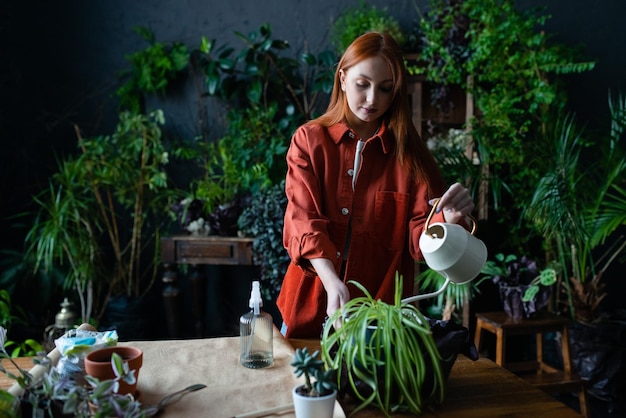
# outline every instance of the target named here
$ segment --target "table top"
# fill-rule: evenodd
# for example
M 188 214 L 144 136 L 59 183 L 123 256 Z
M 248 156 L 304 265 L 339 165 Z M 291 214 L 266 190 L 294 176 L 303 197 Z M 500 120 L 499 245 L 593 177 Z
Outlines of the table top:
M 235 337 L 183 340 L 148 341 L 121 343 L 140 347 L 144 352 L 144 363 L 139 374 L 140 399 L 147 404 L 156 403 L 165 395 L 195 383 L 205 383 L 207 388 L 188 394 L 179 402 L 168 406 L 161 416 L 168 418 L 173 417 L 204 416 L 229 418 L 241 414 L 291 403 L 291 389 L 303 380 L 296 378 L 289 363 L 295 346 L 315 349 L 320 342 L 301 340 L 288 341 L 275 329 L 273 337 L 275 364 L 270 368 L 253 370 L 242 367 L 239 363 L 239 338 Z M 459 356 L 448 379 L 446 397 L 443 404 L 432 411 L 424 411 L 421 417 L 469 418 L 549 416 L 553 418 L 580 417 L 578 413 L 487 358 L 472 361 L 464 356 Z M 335 417 L 346 417 L 356 406 L 353 400 L 346 398 L 336 404 Z M 385 416 L 375 408 L 369 408 L 352 415 L 357 418 L 370 418 Z M 270 416 L 285 418 L 294 416 L 292 412 L 288 412 Z M 409 417 L 411 414 L 397 414 L 393 417 Z M 5 383 L 0 382 L 0 387 L 7 387 Z M 27 360 L 23 359 L 21 365 L 25 365 Z
M 496 328 L 517 329 L 545 329 L 552 328 L 559 329 L 570 322 L 571 322 L 569 318 L 546 311 L 539 312 L 537 315 L 532 318 L 526 318 L 516 319 L 509 315 L 504 311 L 498 311 L 496 312 L 490 312 L 476 313 L 476 317 L 490 324 Z

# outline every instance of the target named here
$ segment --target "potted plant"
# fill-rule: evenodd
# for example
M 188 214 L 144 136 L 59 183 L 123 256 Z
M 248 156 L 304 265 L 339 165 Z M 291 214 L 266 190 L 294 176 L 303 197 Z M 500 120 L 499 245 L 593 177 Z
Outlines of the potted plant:
M 260 266 L 260 280 L 265 284 L 262 288 L 265 300 L 275 300 L 280 290 L 283 278 L 288 266 L 290 259 L 283 245 L 282 236 L 285 209 L 287 204 L 287 198 L 285 192 L 285 180 L 281 182 L 258 192 L 251 197 L 249 204 L 243 211 L 238 221 L 239 229 L 247 236 L 254 238 L 252 246 L 252 252 L 255 264 Z
M 163 112 L 157 111 L 145 115 L 122 112 L 115 132 L 110 135 L 84 139 L 77 128 L 79 152 L 77 156 L 69 156 L 59 162 L 59 170 L 50 178 L 48 190 L 35 198 L 40 208 L 38 216 L 26 237 L 27 251 L 35 256 L 37 267 L 63 266 L 67 271 L 65 287 L 76 289 L 80 300 L 82 322 L 92 319 L 100 320 L 112 297 L 130 302 L 124 305 L 124 310 L 130 310 L 132 302 L 138 300 L 150 290 L 156 278 L 159 255 L 159 236 L 161 228 L 169 221 L 170 191 L 165 170 L 168 157 L 162 138 Z M 140 324 L 137 333 L 143 332 Z M 131 320 L 136 323 L 139 318 L 135 317 Z
M 514 253 L 506 256 L 502 253 L 495 254 L 495 260 L 488 260 L 482 270 L 483 277 L 478 284 L 489 278 L 498 288 L 503 307 L 506 313 L 514 319 L 531 318 L 538 312 L 547 307 L 550 301 L 552 287 L 557 281 L 557 274 L 555 268 L 547 268 L 540 271 L 535 260 L 525 255 L 518 258 Z
M 419 415 L 427 406 L 444 402 L 445 381 L 462 344 L 467 338 L 467 330 L 452 337 L 454 347 L 438 347 L 434 337 L 434 326 L 414 305 L 401 302 L 402 277 L 396 276 L 396 286 L 395 303 L 391 305 L 375 299 L 358 282 L 351 282 L 361 290 L 365 296 L 353 298 L 332 316 L 324 326 L 321 343 L 323 361 L 330 367 L 339 370 L 338 383 L 340 394 L 350 394 L 360 402 L 353 413 L 372 404 L 388 416 L 393 412 L 408 411 Z M 342 325 L 336 328 L 338 320 Z M 454 325 L 450 320 L 446 325 Z
M 554 156 L 545 162 L 547 169 L 535 188 L 533 197 L 523 217 L 544 236 L 549 254 L 559 262 L 563 280 L 558 303 L 573 320 L 569 332 L 573 366 L 578 374 L 588 382 L 588 392 L 597 398 L 617 403 L 624 392 L 624 377 L 626 363 L 619 360 L 623 351 L 626 319 L 618 310 L 609 311 L 602 305 L 607 293 L 604 276 L 610 265 L 620 259 L 626 249 L 626 239 L 620 231 L 626 224 L 626 190 L 623 185 L 626 174 L 625 134 L 626 128 L 626 98 L 621 95 L 615 98 L 609 96 L 610 128 L 607 136 L 596 134 L 587 138 L 587 132 L 577 128 L 574 117 L 564 117 L 554 135 Z
M 542 174 L 544 160 L 552 155 L 552 149 L 545 147 L 546 137 L 555 123 L 555 116 L 567 103 L 561 75 L 586 72 L 594 68 L 594 63 L 581 58 L 577 48 L 557 43 L 544 26 L 550 17 L 537 7 L 521 11 L 512 0 L 431 0 L 427 12 L 421 13 L 418 8 L 421 46 L 417 64 L 410 69 L 440 87 L 431 95 L 435 100 L 434 106 L 446 108 L 450 102 L 449 89 L 458 86 L 472 96 L 472 106 L 475 110 L 466 127 L 470 132 L 474 145 L 469 151 L 470 157 L 474 151 L 480 163 L 480 174 L 471 179 L 479 190 L 477 204 L 480 212 L 486 215 L 489 209 L 495 211 L 499 222 L 507 225 L 506 230 L 498 229 L 498 240 L 513 247 L 525 245 L 526 225 L 517 221 L 530 196 L 528 184 L 534 184 Z M 508 204 L 503 205 L 505 193 Z
M 7 373 L 4 369 L 0 370 L 16 381 L 23 390 L 21 396 L 16 396 L 4 390 L 0 399 L 12 399 L 11 404 L 16 408 L 32 410 L 32 416 L 42 416 L 107 417 L 111 416 L 142 417 L 154 416 L 158 411 L 158 406 L 144 406 L 131 395 L 118 394 L 117 389 L 122 381 L 133 385 L 136 381 L 136 375 L 128 367 L 119 354 L 115 353 L 111 356 L 109 366 L 112 371 L 113 378 L 101 380 L 89 375 L 85 376 L 86 385 L 78 379 L 71 378 L 67 373 L 61 373 L 44 353 L 39 353 L 37 357 L 32 360 L 34 364 L 43 367 L 44 371 L 40 374 L 33 374 L 16 366 L 18 374 Z M 6 337 L 6 330 L 0 326 L 0 358 L 10 358 L 3 347 Z M 20 410 L 5 410 L 20 417 Z
M 340 55 L 344 52 L 347 47 L 358 37 L 363 34 L 370 31 L 385 32 L 389 33 L 398 43 L 401 46 L 406 45 L 407 37 L 400 26 L 399 22 L 392 16 L 388 12 L 387 8 L 378 8 L 373 5 L 368 5 L 365 0 L 361 0 L 358 5 L 346 9 L 338 16 L 331 29 L 331 41 Z
M 318 359 L 320 352 L 316 351 L 312 354 L 309 353 L 308 348 L 296 349 L 291 365 L 294 367 L 294 374 L 298 377 L 304 376 L 305 380 L 304 384 L 294 387 L 292 392 L 295 412 L 297 418 L 331 418 L 333 415 L 334 407 L 337 394 L 337 387 L 335 381 L 335 371 L 325 369 L 323 360 Z
M 317 55 L 304 51 L 297 60 L 281 53 L 289 47 L 287 40 L 273 39 L 270 25 L 265 24 L 247 36 L 236 31 L 235 35 L 245 43 L 243 49 L 238 52 L 232 47 L 217 48 L 215 43 L 203 39 L 200 48 L 192 52 L 191 64 L 195 74 L 203 79 L 198 85 L 206 86 L 206 91 L 202 91 L 201 97 L 216 96 L 222 100 L 227 110 L 225 134 L 209 145 L 199 144 L 199 150 L 192 150 L 203 174 L 191 183 L 191 196 L 204 202 L 205 220 L 210 221 L 212 233 L 222 235 L 235 235 L 237 231 L 237 220 L 248 203 L 249 197 L 284 178 L 286 170 L 284 156 L 293 130 L 300 124 L 314 117 L 322 93 L 329 93 L 332 87 L 334 55 L 326 50 Z

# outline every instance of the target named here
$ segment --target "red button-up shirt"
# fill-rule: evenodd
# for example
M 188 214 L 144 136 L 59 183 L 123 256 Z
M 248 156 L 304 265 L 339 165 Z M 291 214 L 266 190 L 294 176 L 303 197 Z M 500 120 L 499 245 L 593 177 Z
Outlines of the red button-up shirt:
M 444 185 L 437 166 L 426 167 L 435 180 L 429 187 L 422 181 L 410 180 L 406 171 L 398 162 L 394 152 L 396 144 L 393 133 L 383 125 L 377 134 L 366 142 L 362 152 L 362 163 L 353 191 L 352 180 L 358 136 L 343 123 L 328 128 L 315 124 L 307 124 L 296 130 L 287 154 L 288 171 L 286 179 L 287 206 L 283 233 L 284 243 L 292 261 L 286 273 L 277 303 L 287 328 L 287 337 L 319 337 L 326 312 L 326 293 L 308 258 L 330 258 L 338 273 L 345 258 L 345 282 L 353 280 L 362 284 L 374 298 L 393 304 L 396 270 L 403 276 L 403 297 L 412 294 L 416 259 L 422 259 L 418 243 L 426 219 L 431 209 L 427 201 L 444 193 Z M 351 298 L 362 294 L 356 287 L 349 285 Z M 442 213 L 435 215 L 431 222 L 443 222 Z M 343 254 L 349 241 L 348 254 Z

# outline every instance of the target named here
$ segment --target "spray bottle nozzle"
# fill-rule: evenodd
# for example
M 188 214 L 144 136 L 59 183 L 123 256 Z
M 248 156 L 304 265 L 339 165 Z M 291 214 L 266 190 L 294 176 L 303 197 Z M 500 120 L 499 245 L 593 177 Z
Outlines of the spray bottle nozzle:
M 260 281 L 254 281 L 249 302 L 249 307 L 254 309 L 254 314 L 257 315 L 260 313 L 260 307 L 264 305 L 261 297 L 260 288 Z

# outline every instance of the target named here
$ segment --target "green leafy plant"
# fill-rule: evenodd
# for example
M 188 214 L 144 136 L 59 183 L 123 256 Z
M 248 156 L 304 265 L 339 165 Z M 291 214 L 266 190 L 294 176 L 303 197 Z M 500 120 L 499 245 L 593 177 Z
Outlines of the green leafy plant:
M 245 46 L 239 51 L 227 45 L 218 48 L 215 42 L 202 37 L 200 48 L 192 50 L 191 61 L 193 72 L 202 82 L 196 84 L 204 86 L 199 96 L 214 96 L 220 98 L 227 108 L 226 131 L 222 137 L 211 143 L 199 143 L 195 149 L 185 151 L 186 157 L 195 161 L 200 167 L 201 175 L 190 183 L 191 197 L 204 203 L 205 218 L 210 220 L 213 233 L 230 236 L 236 232 L 237 219 L 246 204 L 248 197 L 271 185 L 279 182 L 285 176 L 286 168 L 284 157 L 291 135 L 296 126 L 314 116 L 320 95 L 331 92 L 333 78 L 334 54 L 326 50 L 317 55 L 305 51 L 296 59 L 285 54 L 290 45 L 287 41 L 273 38 L 270 24 L 263 24 L 258 30 L 247 35 L 235 33 Z
M 325 370 L 324 362 L 318 358 L 320 353 L 318 349 L 312 354 L 310 354 L 307 347 L 296 349 L 293 359 L 290 365 L 294 367 L 294 374 L 298 377 L 305 376 L 305 383 L 302 388 L 298 393 L 304 396 L 315 397 L 324 396 L 333 392 L 337 387 L 335 381 L 335 370 Z
M 284 215 L 287 203 L 286 199 L 284 178 L 281 182 L 252 195 L 251 199 L 239 218 L 238 223 L 240 230 L 247 236 L 254 238 L 252 249 L 255 264 L 260 266 L 260 278 L 263 283 L 264 298 L 268 300 L 275 300 L 280 290 L 283 278 L 289 264 L 290 258 L 283 245 L 282 236 L 284 221 Z
M 288 41 L 272 38 L 271 26 L 267 23 L 260 26 L 259 30 L 246 35 L 240 32 L 234 33 L 246 45 L 237 54 L 234 47 L 226 46 L 216 49 L 216 43 L 203 38 L 200 47 L 193 55 L 193 64 L 205 76 L 206 93 L 222 98 L 229 108 L 244 109 L 250 106 L 267 109 L 277 103 L 276 122 L 281 130 L 290 134 L 294 127 L 313 117 L 321 93 L 330 93 L 333 81 L 333 68 L 336 57 L 329 51 L 323 51 L 316 55 L 305 50 L 297 59 L 282 54 L 290 47 Z
M 242 196 L 255 193 L 284 177 L 286 170 L 283 156 L 287 148 L 287 141 L 284 135 L 273 122 L 277 109 L 275 105 L 265 109 L 254 107 L 240 111 L 230 111 L 227 117 L 228 125 L 227 133 L 217 141 L 208 145 L 203 164 L 204 176 L 191 182 L 195 198 L 203 201 L 205 213 L 211 213 L 217 209 L 219 205 L 227 204 Z
M 150 29 L 143 27 L 135 27 L 134 29 L 149 45 L 143 50 L 137 51 L 126 56 L 131 65 L 130 69 L 123 71 L 122 76 L 127 81 L 115 92 L 120 99 L 120 109 L 129 110 L 134 113 L 141 113 L 145 112 L 143 101 L 145 94 L 163 94 L 170 83 L 181 75 L 183 71 L 189 64 L 190 54 L 186 46 L 178 41 L 169 44 L 156 41 L 154 34 Z
M 20 398 L 32 406 L 34 417 L 37 411 L 53 416 L 59 412 L 77 417 L 103 417 L 119 416 L 139 418 L 153 416 L 158 412 L 158 408 L 154 406 L 144 406 L 132 396 L 116 394 L 119 382 L 123 380 L 131 384 L 137 380 L 134 371 L 130 371 L 127 365 L 117 353 L 112 353 L 111 366 L 116 377 L 110 380 L 100 380 L 89 375 L 85 376 L 86 386 L 81 381 L 58 371 L 49 358 L 41 351 L 33 361 L 34 365 L 38 365 L 44 368 L 44 372 L 36 378 L 29 371 L 21 369 L 17 364 L 13 362 L 18 374 L 11 373 L 0 366 L 0 371 L 16 382 L 24 391 Z M 0 344 L 4 344 L 7 334 L 6 329 L 0 327 Z M 8 358 L 13 361 L 4 348 L 0 345 L 0 358 Z M 18 414 L 20 411 L 6 411 Z M 15 403 L 15 407 L 19 408 L 19 404 Z
M 139 296 L 148 291 L 155 281 L 159 257 L 159 235 L 162 225 L 167 222 L 170 192 L 164 167 L 168 161 L 168 155 L 162 142 L 160 126 L 164 123 L 162 111 L 156 111 L 146 115 L 122 112 L 116 130 L 112 135 L 83 139 L 78 132 L 79 155 L 59 161 L 59 171 L 51 177 L 49 189 L 36 198 L 40 212 L 26 239 L 29 252 L 35 255 L 37 267 L 66 266 L 68 272 L 65 283 L 66 288 L 75 288 L 80 298 L 83 322 L 88 322 L 94 312 L 94 302 L 101 302 L 104 309 L 108 295 Z
M 348 8 L 342 12 L 332 26 L 331 35 L 331 40 L 340 54 L 358 37 L 363 34 L 371 31 L 386 32 L 392 36 L 400 46 L 404 45 L 407 39 L 397 20 L 389 14 L 387 8 L 380 9 L 373 5 L 368 5 L 365 0 L 361 0 L 357 6 Z
M 563 277 L 570 278 L 563 281 L 565 289 L 564 303 L 573 319 L 584 322 L 596 322 L 601 320 L 601 303 L 606 295 L 602 278 L 605 271 L 626 250 L 626 239 L 616 231 L 626 224 L 626 189 L 623 184 L 626 173 L 626 146 L 624 142 L 626 127 L 626 98 L 620 94 L 617 98 L 609 97 L 610 127 L 608 136 L 596 135 L 588 139 L 583 131 L 576 127 L 575 119 L 571 116 L 564 117 L 554 135 L 555 152 L 551 159 L 544 161 L 546 172 L 537 184 L 528 208 L 524 213 L 524 219 L 534 226 L 545 237 L 549 253 L 559 261 Z
M 546 268 L 539 271 L 536 261 L 525 255 L 518 258 L 515 254 L 504 255 L 503 253 L 499 253 L 494 256 L 495 260 L 488 260 L 481 272 L 484 275 L 479 283 L 489 278 L 494 284 L 503 284 L 507 286 L 527 286 L 522 298 L 522 302 L 528 302 L 534 299 L 540 291 L 541 286 L 548 287 L 554 285 L 557 281 L 557 274 L 555 268 Z
M 419 64 L 411 69 L 415 72 L 424 73 L 428 80 L 439 84 L 444 88 L 455 85 L 472 94 L 476 111 L 469 124 L 483 172 L 480 178 L 489 182 L 490 204 L 499 211 L 499 219 L 511 227 L 507 242 L 512 242 L 520 233 L 520 213 L 531 196 L 527 185 L 535 183 L 542 175 L 543 161 L 554 153 L 554 149 L 548 146 L 547 136 L 555 125 L 558 113 L 566 104 L 562 75 L 590 71 L 595 63 L 580 59 L 578 49 L 556 43 L 543 28 L 550 15 L 541 14 L 541 9 L 518 10 L 512 0 L 431 0 L 428 13 L 420 14 L 419 24 L 423 39 Z M 510 202 L 506 207 L 501 205 L 504 193 L 508 193 Z M 445 103 L 445 94 L 439 94 L 437 99 Z
M 339 387 L 349 386 L 361 403 L 353 413 L 372 403 L 388 416 L 393 412 L 404 411 L 420 414 L 429 402 L 442 403 L 445 390 L 445 377 L 440 363 L 441 357 L 432 335 L 429 322 L 414 305 L 401 303 L 402 278 L 397 274 L 395 301 L 393 305 L 374 299 L 363 286 L 356 282 L 351 282 L 366 295 L 351 299 L 325 323 L 322 338 L 322 358 L 329 367 L 346 371 L 339 374 Z M 338 322 L 342 323 L 338 329 L 333 326 Z

